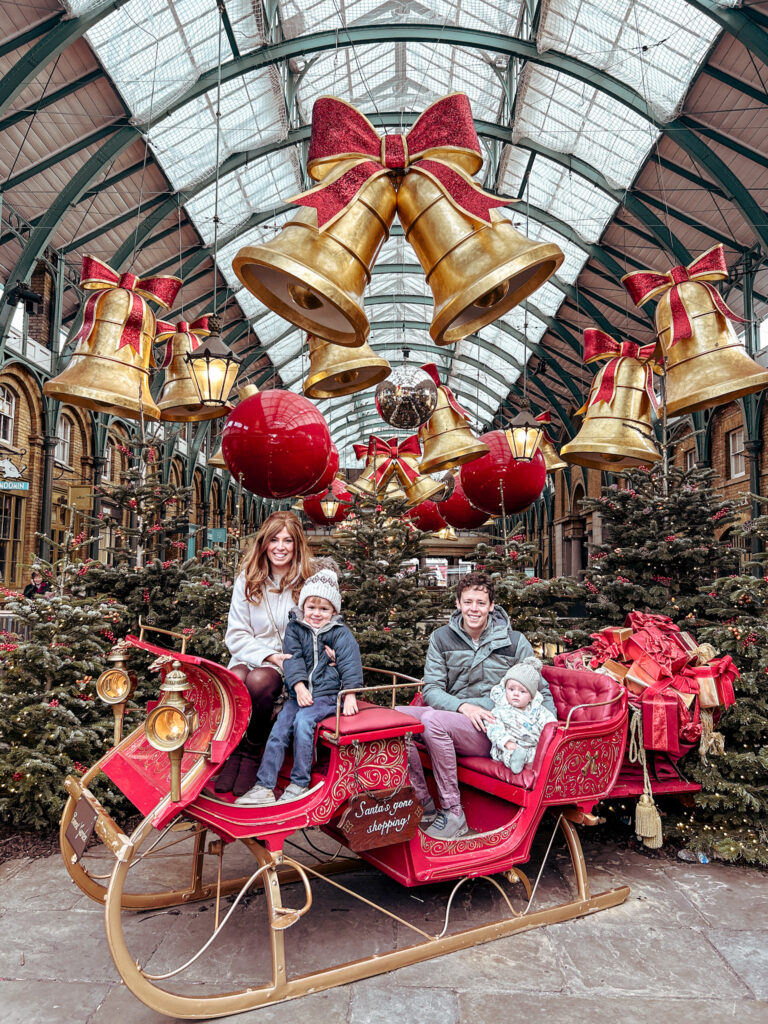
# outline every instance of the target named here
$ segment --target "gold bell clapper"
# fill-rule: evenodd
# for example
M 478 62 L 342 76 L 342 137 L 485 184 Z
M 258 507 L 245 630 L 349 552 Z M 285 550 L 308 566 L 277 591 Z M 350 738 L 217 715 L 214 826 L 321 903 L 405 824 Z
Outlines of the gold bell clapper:
M 488 453 L 488 446 L 473 434 L 469 426 L 469 415 L 459 404 L 448 386 L 440 382 L 439 374 L 435 364 L 427 364 L 422 367 L 434 380 L 438 391 L 437 405 L 430 419 L 420 428 L 418 436 L 422 446 L 421 473 L 426 474 L 453 468 Z
M 560 456 L 568 462 L 594 469 L 616 470 L 631 466 L 642 466 L 659 460 L 661 456 L 654 442 L 651 424 L 651 409 L 658 408 L 658 400 L 653 389 L 653 356 L 655 344 L 640 346 L 631 341 L 619 342 L 603 332 L 589 327 L 584 333 L 584 362 L 588 364 L 608 360 L 593 380 L 586 403 L 578 412 L 585 412 L 584 421 L 577 435 L 560 449 Z
M 379 383 L 389 376 L 391 368 L 388 361 L 375 353 L 367 342 L 354 348 L 340 346 L 310 334 L 307 339 L 310 356 L 309 372 L 303 386 L 305 396 L 318 399 L 339 397 L 362 391 Z
M 363 305 L 363 293 L 371 278 L 371 269 L 394 218 L 396 197 L 394 185 L 388 177 L 379 177 L 364 186 L 355 199 L 341 215 L 320 227 L 315 209 L 302 209 L 293 220 L 287 223 L 276 238 L 264 244 L 242 248 L 233 260 L 233 269 L 244 286 L 271 310 L 303 330 L 339 345 L 360 346 L 366 340 L 370 329 Z M 343 161 L 342 168 L 355 166 L 353 161 Z
M 490 211 L 490 223 L 483 224 L 457 207 L 443 186 L 417 167 L 406 175 L 398 191 L 397 210 L 407 239 L 414 249 L 425 274 L 434 298 L 434 312 L 429 334 L 438 345 L 448 345 L 464 338 L 496 320 L 529 296 L 553 275 L 565 257 L 555 243 L 531 241 L 519 232 L 496 210 Z
M 768 387 L 768 372 L 750 357 L 736 335 L 732 322 L 746 322 L 728 307 L 711 282 L 726 280 L 728 273 L 722 244 L 718 244 L 687 266 L 677 266 L 667 273 L 637 271 L 624 276 L 621 280 L 637 307 L 656 299 L 655 321 L 658 341 L 666 362 L 666 409 L 669 416 L 681 415 L 727 403 Z
M 157 320 L 156 342 L 167 342 L 165 356 L 160 365 L 165 371 L 165 380 L 157 403 L 162 420 L 182 422 L 187 421 L 202 421 L 220 416 L 229 411 L 224 407 L 212 407 L 203 405 L 185 359 L 186 354 L 199 346 L 201 338 L 209 335 L 208 316 L 203 316 L 190 323 L 180 320 L 176 325 Z
M 151 299 L 166 310 L 172 307 L 182 283 L 177 277 L 150 277 L 142 279 L 132 273 L 119 274 L 96 257 L 85 255 L 82 262 L 81 288 L 92 292 L 85 304 L 81 329 L 75 339 L 77 346 L 69 363 L 59 375 L 44 384 L 44 394 L 65 403 L 122 417 L 160 419 L 161 413 L 149 392 L 150 367 L 153 363 L 152 347 L 156 331 L 156 317 L 147 300 Z
M 546 428 L 551 422 L 551 413 L 547 411 L 536 416 L 535 420 L 543 425 L 538 447 L 544 458 L 547 473 L 555 473 L 567 468 L 567 463 L 563 461 L 556 451 L 555 444 L 555 440 L 548 432 Z

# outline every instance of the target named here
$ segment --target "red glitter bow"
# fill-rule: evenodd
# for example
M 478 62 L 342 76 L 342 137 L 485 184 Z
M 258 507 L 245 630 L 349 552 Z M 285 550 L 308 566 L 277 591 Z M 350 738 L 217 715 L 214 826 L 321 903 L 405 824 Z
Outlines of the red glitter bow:
M 551 413 L 547 411 L 536 416 L 534 421 L 547 425 L 551 424 Z M 555 438 L 546 430 L 542 428 L 542 434 L 545 440 L 546 440 L 551 444 L 556 444 Z
M 386 441 L 372 434 L 367 444 L 357 444 L 353 446 L 357 458 L 366 458 L 366 466 L 376 459 L 376 468 L 373 481 L 378 485 L 390 476 L 393 470 L 397 470 L 399 475 L 411 483 L 417 479 L 419 475 L 418 470 L 409 464 L 402 456 L 410 454 L 420 456 L 421 450 L 418 437 L 413 435 L 401 441 L 394 437 Z
M 584 330 L 584 361 L 588 364 L 604 359 L 608 360 L 607 364 L 600 370 L 595 379 L 590 397 L 584 408 L 602 402 L 610 405 L 615 395 L 617 373 L 620 365 L 624 359 L 630 358 L 645 363 L 645 388 L 654 409 L 659 409 L 659 403 L 653 388 L 653 370 L 651 362 L 655 348 L 655 343 L 641 346 L 633 342 L 618 342 L 603 331 L 591 328 Z
M 710 282 L 727 279 L 728 273 L 722 244 L 717 244 L 687 266 L 678 265 L 665 274 L 648 270 L 632 272 L 621 279 L 633 302 L 638 306 L 668 291 L 672 321 L 670 347 L 680 340 L 691 338 L 693 333 L 693 324 L 680 293 L 679 285 L 686 282 L 696 282 L 707 290 L 717 310 L 727 319 L 742 323 L 748 322 L 731 310 Z
M 452 391 L 446 384 L 441 383 L 437 366 L 433 363 L 429 363 L 424 365 L 420 368 L 427 373 L 433 380 L 439 391 L 442 391 L 453 410 L 459 415 L 468 421 L 470 418 L 469 413 L 459 404 Z
M 182 320 L 175 324 L 157 319 L 155 341 L 160 342 L 180 333 L 189 335 L 190 341 L 190 351 L 194 351 L 201 344 L 201 338 L 206 337 L 211 333 L 209 326 L 209 314 L 204 314 L 191 323 Z M 172 345 L 168 343 L 160 368 L 168 368 L 172 358 Z
M 424 111 L 407 133 L 380 137 L 369 120 L 356 108 L 333 96 L 322 96 L 314 103 L 307 173 L 321 184 L 287 201 L 316 209 L 319 229 L 327 228 L 342 214 L 371 180 L 393 170 L 404 171 L 418 163 L 419 171 L 434 179 L 442 187 L 453 204 L 472 218 L 490 223 L 490 210 L 515 201 L 500 198 L 484 191 L 469 177 L 482 167 L 482 155 L 468 97 L 462 93 L 454 93 L 439 100 Z M 350 168 L 350 160 L 358 161 Z
M 141 347 L 141 329 L 144 312 L 143 298 L 152 299 L 164 308 L 170 309 L 183 282 L 179 278 L 168 276 L 157 276 L 142 278 L 130 273 L 119 274 L 107 264 L 95 257 L 83 255 L 80 286 L 84 289 L 96 292 L 87 300 L 83 314 L 83 323 L 74 341 L 78 342 L 90 335 L 95 318 L 97 303 L 103 292 L 115 287 L 122 288 L 134 293 L 131 309 L 122 331 L 118 350 L 129 344 L 138 355 Z

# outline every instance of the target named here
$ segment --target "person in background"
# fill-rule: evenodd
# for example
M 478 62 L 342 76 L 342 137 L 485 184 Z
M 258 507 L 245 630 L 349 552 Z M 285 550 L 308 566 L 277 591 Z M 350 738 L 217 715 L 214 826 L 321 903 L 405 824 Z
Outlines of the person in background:
M 43 576 L 39 569 L 33 568 L 31 574 L 31 581 L 24 589 L 23 594 L 24 598 L 29 599 L 36 597 L 43 596 L 51 590 L 51 585 Z

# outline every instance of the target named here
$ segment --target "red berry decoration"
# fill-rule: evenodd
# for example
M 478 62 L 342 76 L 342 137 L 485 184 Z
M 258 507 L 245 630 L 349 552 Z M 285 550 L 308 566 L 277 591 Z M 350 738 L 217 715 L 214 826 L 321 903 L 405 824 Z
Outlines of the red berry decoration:
M 339 523 L 346 519 L 351 509 L 352 495 L 347 489 L 344 481 L 337 478 L 332 481 L 330 488 L 320 494 L 315 494 L 304 498 L 303 509 L 308 518 L 317 524 L 323 526 Z M 339 503 L 337 510 L 333 517 L 325 517 L 321 503 L 326 497 L 330 491 Z
M 242 473 L 243 485 L 254 494 L 264 497 L 285 498 L 314 492 L 328 465 L 331 448 L 331 439 L 327 423 L 314 404 L 301 395 L 285 390 L 268 390 L 249 397 L 237 405 L 229 415 L 222 432 L 222 452 L 228 468 L 237 480 Z
M 325 471 L 316 485 L 316 490 L 312 496 L 323 497 L 331 486 L 338 472 L 340 464 L 340 458 L 337 446 L 331 441 L 331 448 L 327 466 Z
M 488 518 L 488 514 L 470 503 L 463 489 L 461 477 L 461 471 L 456 476 L 456 480 L 454 490 L 450 498 L 442 502 L 437 503 L 437 510 L 449 525 L 455 528 L 468 530 L 475 529 L 484 524 Z
M 542 492 L 546 478 L 546 467 L 543 455 L 538 449 L 531 461 L 516 461 L 513 456 L 507 432 L 498 430 L 483 434 L 480 438 L 490 449 L 488 453 L 462 466 L 461 479 L 465 494 L 471 503 L 489 514 L 497 515 L 502 512 L 502 489 L 504 498 L 504 512 L 517 513 L 527 508 Z
M 426 500 L 405 513 L 405 518 L 411 520 L 418 529 L 425 532 L 437 532 L 447 526 L 447 524 L 434 501 Z

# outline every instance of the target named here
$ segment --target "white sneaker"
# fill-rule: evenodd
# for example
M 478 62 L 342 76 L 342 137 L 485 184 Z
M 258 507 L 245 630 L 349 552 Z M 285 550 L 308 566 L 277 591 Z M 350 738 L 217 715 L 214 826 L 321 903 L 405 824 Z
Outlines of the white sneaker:
M 239 806 L 268 806 L 276 803 L 274 792 L 266 787 L 259 784 L 256 784 L 244 794 L 235 800 L 235 804 Z
M 419 824 L 419 828 L 424 831 L 435 821 L 439 813 L 439 812 L 434 802 L 431 798 L 422 804 L 423 812 L 422 817 Z
M 309 790 L 309 786 L 300 786 L 291 782 L 286 788 L 276 803 L 283 803 L 292 802 L 300 799 L 307 794 Z
M 459 816 L 447 810 L 440 810 L 434 821 L 424 833 L 432 839 L 441 839 L 445 840 L 458 839 L 469 831 L 468 826 L 463 809 Z

